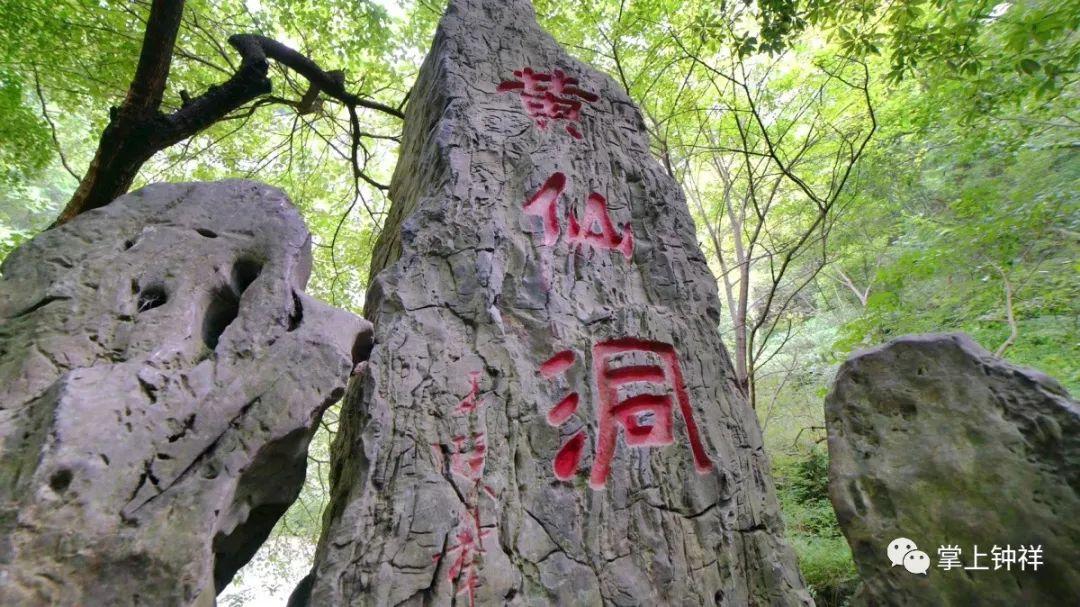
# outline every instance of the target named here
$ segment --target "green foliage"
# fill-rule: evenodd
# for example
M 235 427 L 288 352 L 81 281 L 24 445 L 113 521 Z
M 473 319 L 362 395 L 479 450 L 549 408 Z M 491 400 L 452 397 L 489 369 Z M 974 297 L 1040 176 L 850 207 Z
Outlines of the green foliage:
M 816 604 L 820 607 L 840 607 L 848 605 L 859 584 L 850 549 L 843 537 L 789 534 L 788 539 L 797 556 L 800 568 Z
M 1074 90 L 1046 104 L 1030 104 L 1024 113 L 989 114 L 973 129 L 963 120 L 964 110 L 951 104 L 954 83 L 943 83 L 923 91 L 912 91 L 883 108 L 883 123 L 892 124 L 891 113 L 905 114 L 904 125 L 885 134 L 888 138 L 863 167 L 863 187 L 856 202 L 861 211 L 845 224 L 833 242 L 844 251 L 842 264 L 873 289 L 862 314 L 845 325 L 841 338 L 834 344 L 840 351 L 881 342 L 903 333 L 938 331 L 966 331 L 991 351 L 1008 339 L 1006 284 L 1010 290 L 1019 335 L 1005 356 L 1054 375 L 1074 391 L 1080 387 L 1078 315 L 1080 287 L 1076 266 L 1080 246 L 1080 160 L 1073 139 L 1076 129 L 1068 118 L 1076 106 Z
M 756 16 L 761 33 L 747 49 L 772 53 L 791 45 L 812 28 L 817 28 L 839 43 L 844 53 L 856 56 L 884 55 L 890 61 L 886 78 L 894 83 L 911 76 L 945 78 L 964 83 L 969 100 L 977 103 L 968 112 L 980 112 L 1007 99 L 1015 102 L 1028 96 L 1043 98 L 1059 94 L 1076 81 L 1080 50 L 1080 3 L 1054 0 L 1022 0 L 1007 3 L 994 0 L 917 0 L 902 2 L 881 2 L 877 0 L 758 0 Z M 989 89 L 996 89 L 993 96 L 983 94 Z
M 850 549 L 840 533 L 836 517 L 828 498 L 828 458 L 823 448 L 813 448 L 776 460 L 773 470 L 786 527 L 787 535 L 798 557 L 800 568 L 818 605 L 845 605 L 857 586 L 858 581 Z

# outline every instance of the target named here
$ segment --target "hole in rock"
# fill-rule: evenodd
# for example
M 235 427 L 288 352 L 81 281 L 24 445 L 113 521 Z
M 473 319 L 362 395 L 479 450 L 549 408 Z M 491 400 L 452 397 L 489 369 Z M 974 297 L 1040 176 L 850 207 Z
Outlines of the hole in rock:
M 123 244 L 123 250 L 128 250 L 132 248 L 136 242 L 135 239 L 127 239 Z
M 218 234 L 211 230 L 203 228 L 196 228 L 196 232 L 202 236 L 208 238 L 217 238 Z
M 288 322 L 287 331 L 291 332 L 297 329 L 300 325 L 303 319 L 303 309 L 302 302 L 296 291 L 292 291 L 293 309 L 289 315 Z M 353 364 L 355 368 L 356 362 L 355 355 Z
M 65 491 L 69 486 L 73 478 L 72 472 L 67 469 L 62 469 L 52 474 L 49 480 L 49 485 L 55 492 L 60 493 Z
M 220 338 L 227 328 L 236 318 L 239 312 L 239 297 L 232 289 L 226 286 L 215 288 L 211 293 L 203 323 L 202 334 L 204 343 L 212 350 L 216 348 Z
M 373 332 L 369 331 L 362 331 L 356 336 L 352 350 L 352 363 L 354 367 L 360 362 L 368 360 L 374 345 L 373 338 Z
M 221 517 L 236 522 L 217 531 L 212 539 L 214 587 L 217 592 L 223 590 L 242 566 L 250 561 L 290 505 L 282 496 L 296 495 L 304 481 L 306 465 L 306 452 L 309 438 L 308 431 L 300 428 L 265 444 L 247 468 L 241 471 L 236 481 L 234 497 L 231 502 L 224 502 Z M 245 406 L 253 406 L 257 400 Z
M 263 264 L 258 260 L 251 258 L 241 258 L 234 263 L 231 276 L 237 295 L 242 294 L 257 278 L 261 272 Z
M 138 312 L 141 313 L 164 305 L 168 300 L 168 295 L 163 285 L 154 283 L 144 288 L 135 287 L 139 294 L 138 301 Z

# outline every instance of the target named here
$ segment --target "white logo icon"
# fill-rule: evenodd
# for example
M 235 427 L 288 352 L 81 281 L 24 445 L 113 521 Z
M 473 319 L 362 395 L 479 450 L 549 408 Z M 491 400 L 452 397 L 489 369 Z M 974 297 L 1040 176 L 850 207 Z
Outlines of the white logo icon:
M 909 572 L 915 574 L 921 574 L 925 575 L 930 566 L 930 559 L 927 553 L 920 550 L 912 550 L 905 555 L 903 559 L 904 568 Z
M 913 540 L 901 537 L 890 542 L 887 550 L 887 554 L 891 562 L 892 566 L 904 565 L 904 557 L 908 552 L 918 549 Z
M 886 551 L 892 566 L 903 566 L 909 573 L 925 575 L 930 566 L 930 559 L 926 552 L 918 550 L 915 542 L 907 538 L 899 537 L 890 542 Z

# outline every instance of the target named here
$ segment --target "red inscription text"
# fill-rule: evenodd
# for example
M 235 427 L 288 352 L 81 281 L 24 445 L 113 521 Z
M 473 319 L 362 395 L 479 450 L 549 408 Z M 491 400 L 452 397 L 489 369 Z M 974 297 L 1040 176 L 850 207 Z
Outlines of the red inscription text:
M 593 346 L 592 365 L 598 402 L 597 412 L 598 432 L 589 483 L 594 490 L 606 486 L 620 428 L 629 447 L 663 447 L 675 442 L 674 422 L 676 405 L 685 425 L 687 439 L 697 472 L 705 473 L 714 468 L 701 440 L 676 352 L 670 344 L 629 338 L 602 341 Z M 587 436 L 585 430 L 581 430 L 560 447 L 553 462 L 554 475 L 561 480 L 570 480 L 577 472 Z M 545 416 L 551 426 L 562 426 L 577 412 L 580 399 L 578 392 L 572 392 L 559 401 Z M 576 359 L 572 350 L 565 350 L 540 365 L 541 375 L 549 379 L 566 372 Z
M 583 102 L 592 103 L 600 99 L 597 95 L 579 88 L 577 79 L 568 76 L 558 68 L 551 73 L 537 72 L 530 67 L 512 72 L 518 80 L 504 81 L 496 87 L 499 92 L 518 91 L 523 108 L 539 128 L 545 129 L 550 121 L 567 121 L 566 130 L 574 139 L 581 139 L 582 135 L 573 124 L 579 122 Z
M 617 231 L 609 215 L 605 197 L 593 191 L 587 198 L 583 215 L 580 221 L 573 207 L 569 209 L 567 220 L 567 239 L 571 246 L 578 249 L 585 247 L 593 249 L 619 251 L 628 261 L 632 257 L 634 242 L 631 225 L 628 221 L 622 228 L 621 232 Z M 542 246 L 551 246 L 557 242 L 561 231 L 558 215 L 558 201 L 566 186 L 566 176 L 559 171 L 548 178 L 538 191 L 523 205 L 523 212 L 527 215 L 540 217 L 543 225 Z

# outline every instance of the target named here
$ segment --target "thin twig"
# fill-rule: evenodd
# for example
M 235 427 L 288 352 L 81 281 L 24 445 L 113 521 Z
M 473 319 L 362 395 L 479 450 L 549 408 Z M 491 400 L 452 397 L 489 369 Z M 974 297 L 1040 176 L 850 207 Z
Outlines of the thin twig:
M 33 71 L 36 93 L 41 106 L 42 116 L 50 128 L 51 136 L 63 167 L 71 176 L 77 180 L 81 179 L 80 175 L 73 170 L 68 163 L 58 138 L 57 129 L 48 112 L 45 99 L 40 82 L 38 71 L 35 65 Z
M 1013 305 L 1013 292 L 1011 284 L 1004 269 L 994 263 L 994 267 L 1002 277 L 1005 297 L 1006 319 L 1010 328 L 1010 335 L 998 348 L 995 352 L 996 356 L 1001 357 L 1008 348 L 1013 345 L 1018 336 L 1018 326 L 1015 319 Z

